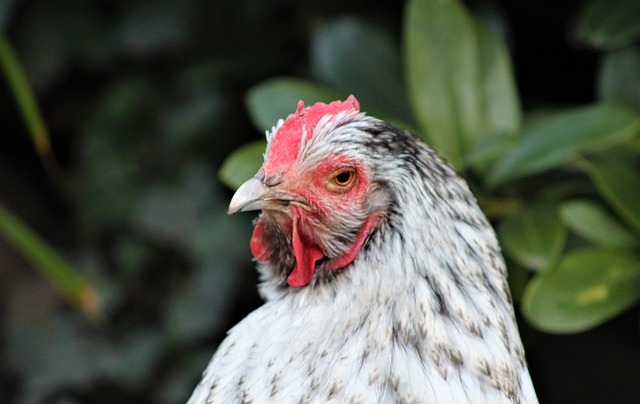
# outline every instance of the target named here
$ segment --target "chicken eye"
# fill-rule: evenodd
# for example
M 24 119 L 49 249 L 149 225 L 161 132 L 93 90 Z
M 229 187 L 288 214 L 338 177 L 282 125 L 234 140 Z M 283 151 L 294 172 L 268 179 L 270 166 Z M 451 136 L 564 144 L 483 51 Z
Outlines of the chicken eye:
M 345 187 L 351 184 L 355 177 L 355 174 L 353 170 L 349 169 L 338 173 L 334 178 L 333 180 L 334 184 L 341 187 Z

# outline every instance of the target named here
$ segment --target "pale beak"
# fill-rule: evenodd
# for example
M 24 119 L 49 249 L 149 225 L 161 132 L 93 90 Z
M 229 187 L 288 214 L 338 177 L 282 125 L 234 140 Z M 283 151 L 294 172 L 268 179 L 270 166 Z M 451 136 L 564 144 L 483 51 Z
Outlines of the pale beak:
M 243 211 L 260 210 L 262 209 L 268 197 L 270 191 L 258 178 L 251 178 L 240 186 L 232 198 L 228 208 L 228 214 L 232 214 Z
M 307 210 L 311 211 L 315 209 L 303 198 L 287 192 L 280 191 L 278 186 L 268 187 L 262 182 L 263 176 L 257 176 L 250 179 L 240 186 L 232 198 L 227 213 L 231 215 L 239 212 L 261 210 L 265 209 L 282 211 L 287 209 L 291 203 L 297 204 Z

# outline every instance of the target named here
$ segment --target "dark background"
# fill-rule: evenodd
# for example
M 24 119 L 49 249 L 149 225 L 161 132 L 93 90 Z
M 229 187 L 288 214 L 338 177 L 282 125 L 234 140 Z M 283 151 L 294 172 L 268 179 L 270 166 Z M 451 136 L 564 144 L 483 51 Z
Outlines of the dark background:
M 309 64 L 309 41 L 320 23 L 342 15 L 355 15 L 384 27 L 401 43 L 404 2 L 370 1 L 241 0 L 237 1 L 176 0 L 148 1 L 17 0 L 0 2 L 0 24 L 18 53 L 46 120 L 61 173 L 42 167 L 6 82 L 0 79 L 0 201 L 78 267 L 98 289 L 107 321 L 96 326 L 63 300 L 51 285 L 8 244 L 0 240 L 0 403 L 37 402 L 184 402 L 225 331 L 261 303 L 254 288 L 257 282 L 248 247 L 251 215 L 227 217 L 224 213 L 232 192 L 217 181 L 216 174 L 225 156 L 245 142 L 262 136 L 251 124 L 244 105 L 245 92 L 266 78 L 285 75 L 313 78 Z M 510 49 L 520 96 L 525 110 L 541 107 L 575 105 L 593 102 L 600 54 L 572 39 L 571 28 L 582 1 L 466 2 L 472 10 L 498 9 Z M 541 402 L 632 402 L 640 396 L 640 340 L 637 308 L 591 331 L 574 336 L 555 336 L 537 332 L 521 321 L 531 373 Z

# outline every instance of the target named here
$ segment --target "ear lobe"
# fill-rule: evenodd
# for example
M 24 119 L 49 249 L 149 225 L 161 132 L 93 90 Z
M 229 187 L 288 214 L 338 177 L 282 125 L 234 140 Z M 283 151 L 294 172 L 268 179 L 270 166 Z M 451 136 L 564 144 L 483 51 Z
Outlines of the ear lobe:
M 264 227 L 262 220 L 258 219 L 254 229 L 250 243 L 251 252 L 256 259 L 261 262 L 267 262 L 271 260 L 271 255 L 267 248 L 266 242 L 263 237 Z

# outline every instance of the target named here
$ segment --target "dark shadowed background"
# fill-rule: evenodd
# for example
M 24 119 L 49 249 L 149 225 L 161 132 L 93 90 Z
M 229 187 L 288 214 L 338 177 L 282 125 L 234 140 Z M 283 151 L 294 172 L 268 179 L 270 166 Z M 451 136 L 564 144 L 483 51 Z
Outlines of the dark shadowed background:
M 317 79 L 311 56 L 314 35 L 327 23 L 348 16 L 360 18 L 390 35 L 400 48 L 403 32 L 404 2 L 352 0 L 246 0 L 224 1 L 196 0 L 1 0 L 0 28 L 16 52 L 47 125 L 57 165 L 48 157 L 40 159 L 7 80 L 0 75 L 0 203 L 44 239 L 82 275 L 100 299 L 97 307 L 89 299 L 75 305 L 22 253 L 0 237 L 0 403 L 183 403 L 227 330 L 262 302 L 256 292 L 257 278 L 249 252 L 252 214 L 229 216 L 224 212 L 233 192 L 217 179 L 224 157 L 243 144 L 263 136 L 252 124 L 244 101 L 248 91 L 258 83 L 278 75 Z M 583 1 L 468 1 L 465 5 L 494 24 L 508 45 L 523 110 L 592 103 L 597 98 L 596 81 L 602 53 L 572 37 L 572 29 Z M 572 335 L 553 335 L 538 331 L 519 318 L 532 375 L 541 402 L 630 402 L 640 396 L 640 327 L 638 306 L 589 331 Z

